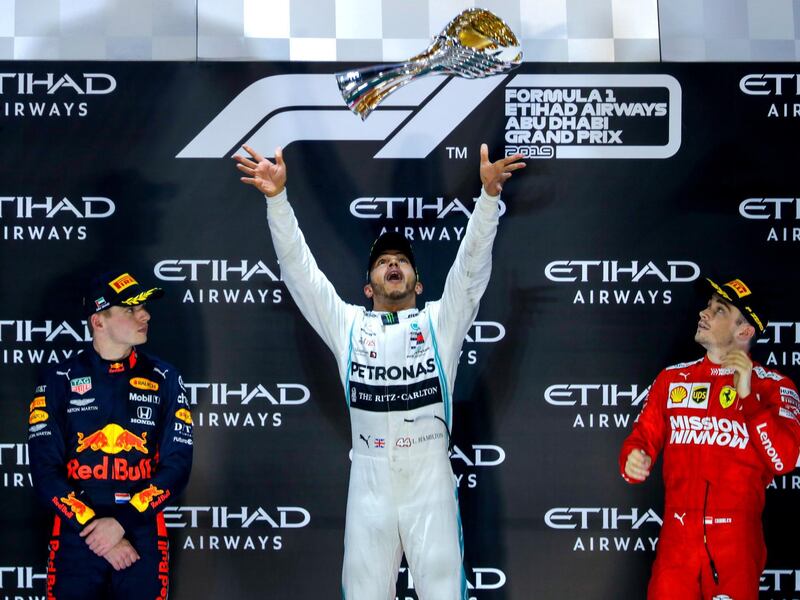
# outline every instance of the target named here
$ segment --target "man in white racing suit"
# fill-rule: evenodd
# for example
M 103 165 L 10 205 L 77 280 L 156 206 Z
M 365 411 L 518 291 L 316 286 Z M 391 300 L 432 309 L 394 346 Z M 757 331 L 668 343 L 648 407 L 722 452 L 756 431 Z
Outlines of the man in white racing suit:
M 519 154 L 490 163 L 486 144 L 482 144 L 480 172 L 483 187 L 453 265 L 448 274 L 441 299 L 416 309 L 416 298 L 422 291 L 410 245 L 401 234 L 387 233 L 377 239 L 370 252 L 365 296 L 373 301 L 373 310 L 343 302 L 316 264 L 296 220 L 285 190 L 286 168 L 280 148 L 276 149 L 274 164 L 245 145 L 250 157 L 235 156 L 244 183 L 252 185 L 267 196 L 268 223 L 284 281 L 299 309 L 335 355 L 350 414 L 353 453 L 347 505 L 342 590 L 345 600 L 393 600 L 401 557 L 404 551 L 420 600 L 455 600 L 468 598 L 462 563 L 463 549 L 456 485 L 448 454 L 454 380 L 463 340 L 474 320 L 491 272 L 491 251 L 498 224 L 500 190 L 513 171 L 525 166 Z

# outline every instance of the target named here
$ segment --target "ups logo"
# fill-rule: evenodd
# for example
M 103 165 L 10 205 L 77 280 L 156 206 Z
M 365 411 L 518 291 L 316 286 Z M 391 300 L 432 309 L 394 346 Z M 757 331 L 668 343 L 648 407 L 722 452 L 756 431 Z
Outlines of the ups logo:
M 692 390 L 691 397 L 692 402 L 699 404 L 707 401 L 709 392 L 709 386 L 697 386 Z

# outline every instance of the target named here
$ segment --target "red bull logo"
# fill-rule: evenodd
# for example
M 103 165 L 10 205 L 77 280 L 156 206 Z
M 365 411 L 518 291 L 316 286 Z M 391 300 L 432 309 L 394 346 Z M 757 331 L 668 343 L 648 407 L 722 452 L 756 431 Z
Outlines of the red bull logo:
M 144 512 L 157 497 L 165 494 L 164 490 L 159 489 L 155 485 L 151 484 L 149 487 L 133 496 L 130 502 L 139 512 Z
M 116 424 L 112 423 L 107 425 L 102 429 L 88 435 L 78 432 L 78 440 L 77 452 L 82 452 L 88 449 L 95 451 L 101 451 L 107 454 L 116 454 L 123 451 L 128 452 L 132 450 L 136 450 L 144 454 L 149 454 L 146 445 L 146 431 L 139 436 Z
M 111 462 L 106 455 L 98 464 L 82 464 L 75 457 L 66 463 L 67 478 L 77 480 L 106 480 L 110 479 L 120 481 L 134 481 L 151 479 L 152 473 L 151 458 L 141 458 L 137 464 L 130 463 L 126 458 L 116 457 Z
M 87 505 L 75 497 L 75 492 L 70 492 L 67 497 L 60 498 L 61 502 L 70 509 L 79 523 L 84 524 L 95 515 L 94 511 Z
M 111 373 L 116 373 L 123 372 L 125 369 L 124 364 L 120 362 L 114 362 L 109 365 L 109 369 L 108 372 Z

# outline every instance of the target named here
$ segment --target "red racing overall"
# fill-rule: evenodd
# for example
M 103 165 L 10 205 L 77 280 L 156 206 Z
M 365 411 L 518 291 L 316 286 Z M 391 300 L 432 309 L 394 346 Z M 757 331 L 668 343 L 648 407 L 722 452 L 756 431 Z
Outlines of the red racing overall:
M 675 365 L 663 370 L 656 379 L 632 431 L 623 444 L 619 460 L 623 477 L 631 483 L 639 483 L 624 474 L 625 463 L 631 451 L 641 449 L 653 459 L 663 450 L 663 476 L 665 487 L 664 519 L 648 591 L 648 600 L 713 600 L 757 600 L 759 578 L 766 560 L 761 518 L 765 500 L 765 489 L 774 476 L 794 470 L 800 446 L 800 402 L 795 385 L 785 376 L 754 363 L 750 395 L 743 399 L 737 396 L 732 369 L 722 368 L 705 357 L 694 362 Z

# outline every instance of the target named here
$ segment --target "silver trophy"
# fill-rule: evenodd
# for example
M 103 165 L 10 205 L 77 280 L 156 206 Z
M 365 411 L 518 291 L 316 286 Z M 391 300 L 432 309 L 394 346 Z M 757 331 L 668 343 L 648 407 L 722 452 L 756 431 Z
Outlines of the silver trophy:
M 447 74 L 470 78 L 480 78 L 510 71 L 522 62 L 522 52 L 516 36 L 504 22 L 488 10 L 475 8 L 463 11 L 450 22 L 425 51 L 411 58 L 405 63 L 387 64 L 336 73 L 336 80 L 345 102 L 351 110 L 365 119 L 386 96 L 417 78 L 431 74 Z

